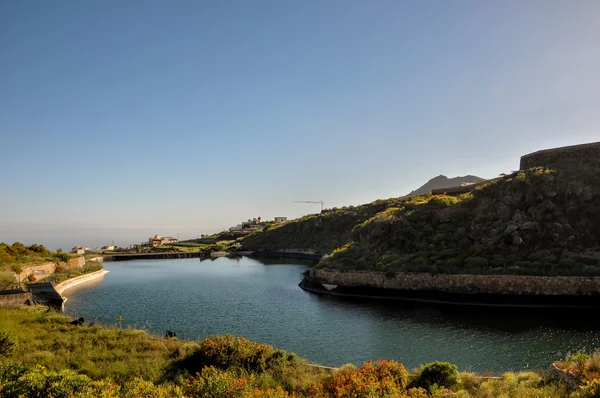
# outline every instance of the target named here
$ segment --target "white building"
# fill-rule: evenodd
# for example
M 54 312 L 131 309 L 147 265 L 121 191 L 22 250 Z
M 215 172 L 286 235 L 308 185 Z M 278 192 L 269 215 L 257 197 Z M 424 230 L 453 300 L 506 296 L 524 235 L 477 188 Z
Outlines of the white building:
M 282 223 L 287 221 L 287 217 L 274 217 L 274 222 L 277 223 Z

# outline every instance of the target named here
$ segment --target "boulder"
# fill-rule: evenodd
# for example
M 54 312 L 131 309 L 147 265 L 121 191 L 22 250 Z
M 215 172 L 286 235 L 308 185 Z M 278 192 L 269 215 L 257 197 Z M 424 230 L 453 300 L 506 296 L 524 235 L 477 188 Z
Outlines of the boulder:
M 522 244 L 523 243 L 523 239 L 517 234 L 516 233 L 512 235 L 512 244 L 516 246 L 518 246 Z

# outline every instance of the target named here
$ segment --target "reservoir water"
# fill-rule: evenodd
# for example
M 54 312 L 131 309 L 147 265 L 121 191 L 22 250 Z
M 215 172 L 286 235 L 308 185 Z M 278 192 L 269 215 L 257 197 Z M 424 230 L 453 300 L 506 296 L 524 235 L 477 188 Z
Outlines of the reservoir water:
M 270 344 L 295 353 L 315 363 L 332 366 L 353 363 L 358 365 L 370 359 L 395 359 L 411 369 L 421 364 L 437 360 L 455 362 L 461 370 L 481 372 L 547 368 L 552 361 L 563 359 L 567 353 L 582 349 L 593 350 L 600 346 L 600 323 L 596 314 L 590 312 L 582 314 L 531 311 L 523 312 L 501 310 L 435 307 L 395 302 L 364 301 L 315 295 L 303 291 L 297 287 L 308 264 L 288 263 L 283 260 L 260 260 L 244 257 L 239 259 L 219 258 L 215 260 L 184 259 L 170 260 L 140 260 L 103 263 L 110 272 L 100 281 L 68 290 L 64 294 L 68 299 L 64 309 L 68 315 L 85 318 L 89 322 L 138 328 L 162 335 L 167 330 L 175 331 L 180 338 L 199 340 L 213 334 L 231 334 Z

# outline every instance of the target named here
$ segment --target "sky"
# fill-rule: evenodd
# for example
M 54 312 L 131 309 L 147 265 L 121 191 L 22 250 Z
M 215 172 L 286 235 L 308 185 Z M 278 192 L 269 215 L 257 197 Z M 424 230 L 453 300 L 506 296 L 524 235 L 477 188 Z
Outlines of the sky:
M 544 148 L 600 141 L 600 7 L 598 0 L 556 1 L 552 0 L 454 1 L 349 0 L 97 1 L 0 1 L 0 241 L 46 244 L 49 248 L 139 243 L 154 234 L 192 238 L 204 233 L 219 231 L 252 217 L 299 216 L 320 211 L 319 205 L 293 202 L 297 200 L 324 200 L 326 208 L 354 205 L 406 194 L 437 175 L 457 176 L 471 174 L 489 179 L 518 168 L 520 156 Z

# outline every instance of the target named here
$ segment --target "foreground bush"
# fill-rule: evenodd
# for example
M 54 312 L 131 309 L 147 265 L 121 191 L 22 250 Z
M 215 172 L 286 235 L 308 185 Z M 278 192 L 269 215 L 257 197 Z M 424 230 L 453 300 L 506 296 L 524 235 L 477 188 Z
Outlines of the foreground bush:
M 401 396 L 405 393 L 408 380 L 408 373 L 404 366 L 394 361 L 383 361 L 375 362 L 369 361 L 361 367 L 357 369 L 353 367 L 345 367 L 335 373 L 323 383 L 319 386 L 315 386 L 313 393 L 320 396 L 341 398 L 344 397 L 374 397 Z
M 138 398 L 196 397 L 283 398 L 295 397 L 336 398 L 346 397 L 443 398 L 565 398 L 570 397 L 585 398 L 598 397 L 600 382 L 593 378 L 599 356 L 575 357 L 580 363 L 564 362 L 566 368 L 584 366 L 582 388 L 570 395 L 559 385 L 549 384 L 540 372 L 508 373 L 499 378 L 487 379 L 465 373 L 459 377 L 455 366 L 447 363 L 435 363 L 423 366 L 411 377 L 402 364 L 392 361 L 367 362 L 359 368 L 347 366 L 335 371 L 310 366 L 294 355 L 267 345 L 232 336 L 213 336 L 198 343 L 158 338 L 138 330 L 71 325 L 68 318 L 41 308 L 8 310 L 0 308 L 0 323 L 7 336 L 14 336 L 20 343 L 0 359 L 0 397 L 27 397 Z M 189 374 L 187 369 L 198 369 Z
M 91 379 L 72 370 L 66 369 L 56 372 L 48 372 L 46 368 L 38 366 L 30 370 L 21 365 L 9 362 L 0 363 L 0 396 L 7 398 L 17 398 L 21 397 L 36 398 L 42 398 L 49 397 L 58 398 L 76 396 L 84 392 L 91 382 Z
M 417 371 L 416 377 L 411 384 L 413 386 L 422 388 L 426 390 L 431 390 L 433 386 L 450 388 L 458 384 L 459 378 L 459 373 L 456 365 L 446 362 L 434 362 L 423 366 Z
M 11 334 L 6 331 L 0 330 L 0 357 L 5 356 L 6 356 L 12 352 L 16 344 L 15 338 Z
M 212 366 L 221 369 L 240 369 L 249 373 L 261 373 L 278 369 L 295 362 L 298 358 L 293 354 L 289 354 L 285 351 L 276 349 L 269 345 L 254 342 L 242 337 L 235 337 L 231 335 L 212 336 L 203 340 L 190 354 L 174 363 L 172 368 L 174 371 L 183 370 L 191 374 L 198 372 L 204 368 Z

